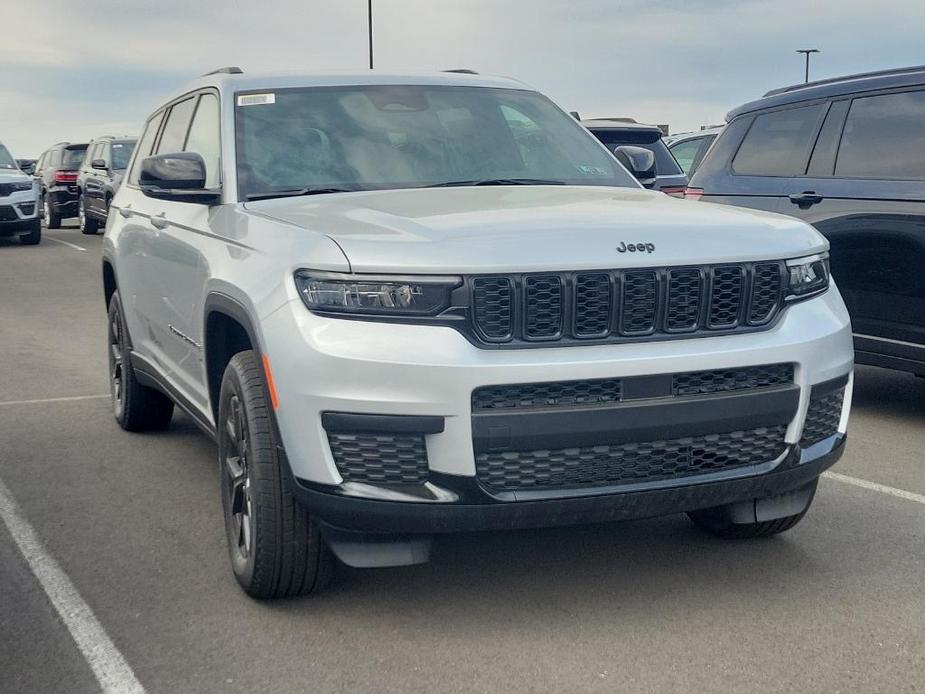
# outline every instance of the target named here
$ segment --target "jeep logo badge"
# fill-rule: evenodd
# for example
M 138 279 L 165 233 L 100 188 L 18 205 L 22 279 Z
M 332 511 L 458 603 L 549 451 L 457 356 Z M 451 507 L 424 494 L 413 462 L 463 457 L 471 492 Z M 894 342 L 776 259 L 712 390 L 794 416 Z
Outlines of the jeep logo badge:
M 653 243 L 640 243 L 632 244 L 634 243 L 626 244 L 625 242 L 621 242 L 619 246 L 616 247 L 616 250 L 621 253 L 630 252 L 643 252 L 652 253 L 655 251 L 655 247 Z

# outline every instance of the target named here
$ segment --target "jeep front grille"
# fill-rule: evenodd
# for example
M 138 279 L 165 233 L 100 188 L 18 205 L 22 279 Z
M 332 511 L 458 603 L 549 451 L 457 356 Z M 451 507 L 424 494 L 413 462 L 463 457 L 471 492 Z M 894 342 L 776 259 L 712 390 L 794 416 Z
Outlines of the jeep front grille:
M 675 336 L 757 330 L 771 323 L 783 305 L 783 261 L 690 267 L 486 276 L 474 276 L 470 281 L 473 332 L 478 342 L 488 345 L 580 342 L 621 342 L 643 338 L 658 339 Z

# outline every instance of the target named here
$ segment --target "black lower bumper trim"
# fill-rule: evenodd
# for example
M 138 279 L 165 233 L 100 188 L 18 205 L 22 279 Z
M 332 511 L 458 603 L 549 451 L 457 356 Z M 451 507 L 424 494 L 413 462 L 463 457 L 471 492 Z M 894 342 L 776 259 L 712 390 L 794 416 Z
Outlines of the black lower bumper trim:
M 345 529 L 387 533 L 424 534 L 543 527 L 632 519 L 667 515 L 778 495 L 805 486 L 838 460 L 843 453 L 845 438 L 839 435 L 825 454 L 797 465 L 780 465 L 786 469 L 748 477 L 642 491 L 607 493 L 597 495 L 525 501 L 477 503 L 428 503 L 374 500 L 343 495 L 334 487 L 321 488 L 297 479 L 294 485 L 299 501 L 325 522 Z M 468 484 L 468 478 L 459 478 L 463 484 Z

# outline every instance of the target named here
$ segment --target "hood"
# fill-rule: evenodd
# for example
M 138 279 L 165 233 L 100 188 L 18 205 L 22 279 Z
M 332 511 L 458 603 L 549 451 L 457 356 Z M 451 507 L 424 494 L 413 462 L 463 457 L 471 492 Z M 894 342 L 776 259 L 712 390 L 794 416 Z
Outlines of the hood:
M 0 183 L 10 183 L 26 181 L 31 181 L 32 177 L 24 173 L 18 169 L 4 169 L 0 168 Z
M 828 249 L 827 241 L 809 225 L 789 217 L 669 197 L 661 193 L 629 188 L 558 186 L 489 186 L 462 188 L 440 188 L 344 193 L 245 203 L 251 215 L 265 216 L 328 235 L 344 252 L 354 272 L 410 273 L 456 273 L 554 271 L 684 265 L 799 257 Z

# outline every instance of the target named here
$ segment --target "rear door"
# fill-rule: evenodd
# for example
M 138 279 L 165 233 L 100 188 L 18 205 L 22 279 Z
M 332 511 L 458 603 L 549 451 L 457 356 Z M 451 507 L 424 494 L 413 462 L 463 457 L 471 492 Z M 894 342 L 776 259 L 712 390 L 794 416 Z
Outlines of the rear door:
M 814 102 L 742 116 L 732 121 L 712 147 L 698 168 L 691 182 L 691 187 L 704 189 L 703 200 L 775 212 L 785 212 L 784 203 L 787 195 L 801 185 L 799 181 L 804 175 L 814 142 L 829 105 L 825 102 Z
M 912 349 L 895 342 L 925 345 L 925 161 L 925 89 L 870 93 L 833 102 L 818 137 L 806 176 L 793 184 L 783 211 L 811 223 L 830 240 L 832 271 L 848 305 L 855 333 L 870 337 L 857 339 L 858 348 L 915 358 Z

